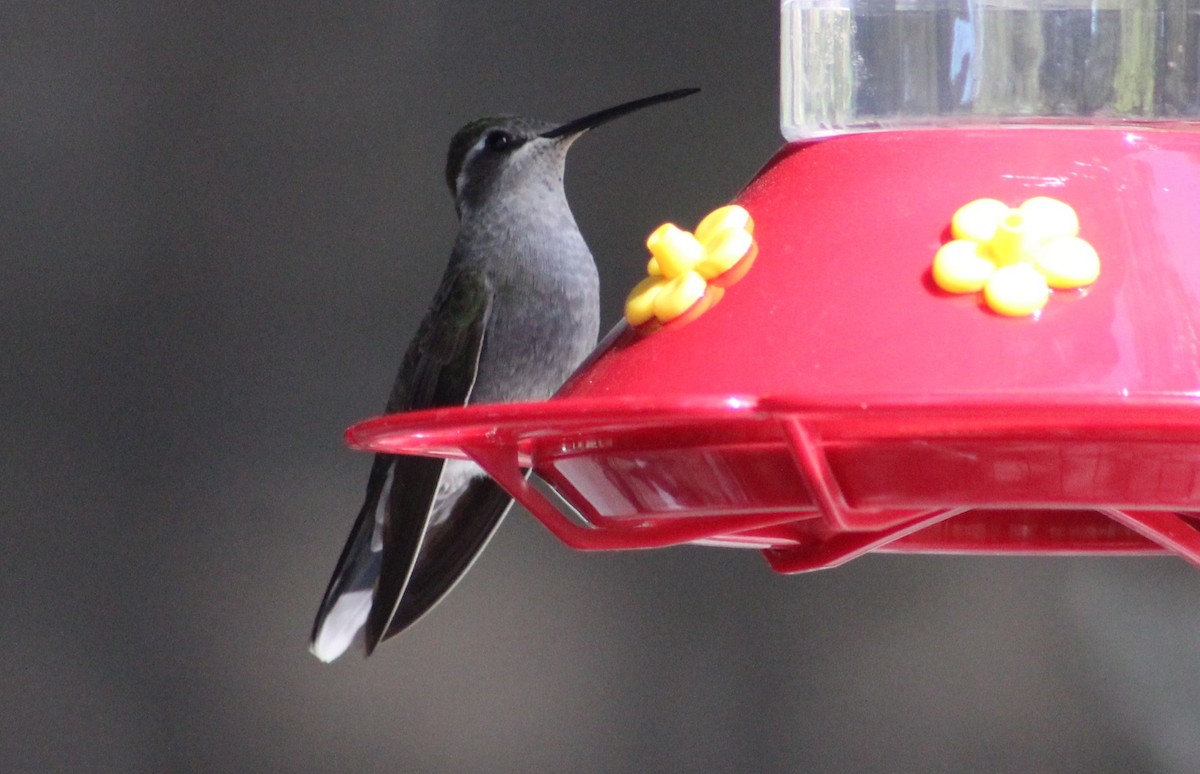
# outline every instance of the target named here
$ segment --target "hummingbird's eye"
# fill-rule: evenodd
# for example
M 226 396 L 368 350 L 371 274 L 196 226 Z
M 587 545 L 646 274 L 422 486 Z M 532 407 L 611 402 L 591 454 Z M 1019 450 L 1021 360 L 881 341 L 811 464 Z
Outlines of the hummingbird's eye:
M 507 132 L 501 130 L 497 130 L 489 133 L 486 138 L 485 143 L 488 149 L 494 151 L 503 151 L 509 148 L 514 142 L 514 138 Z

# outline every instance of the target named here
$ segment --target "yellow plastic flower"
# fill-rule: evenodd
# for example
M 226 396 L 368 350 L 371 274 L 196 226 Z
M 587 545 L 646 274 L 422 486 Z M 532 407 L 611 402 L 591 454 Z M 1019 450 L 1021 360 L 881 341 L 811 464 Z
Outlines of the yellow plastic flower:
M 1014 209 L 995 199 L 976 199 L 956 211 L 951 222 L 953 240 L 943 245 L 934 257 L 932 272 L 935 283 L 945 291 L 959 294 L 983 291 L 984 302 L 995 312 L 1009 316 L 1033 315 L 1046 305 L 1053 289 L 1079 288 L 1095 282 L 1100 273 L 1100 260 L 1093 247 L 1078 236 L 1079 220 L 1073 208 L 1061 201 L 1048 197 L 1033 197 Z
M 661 226 L 646 239 L 651 255 L 647 267 L 648 276 L 635 287 L 626 299 L 626 318 L 630 325 L 639 326 L 655 320 L 662 325 L 691 312 L 702 313 L 719 299 L 722 289 L 741 279 L 754 257 L 753 220 L 745 209 L 737 205 L 730 205 L 716 209 L 704 218 L 692 233 L 668 223 Z

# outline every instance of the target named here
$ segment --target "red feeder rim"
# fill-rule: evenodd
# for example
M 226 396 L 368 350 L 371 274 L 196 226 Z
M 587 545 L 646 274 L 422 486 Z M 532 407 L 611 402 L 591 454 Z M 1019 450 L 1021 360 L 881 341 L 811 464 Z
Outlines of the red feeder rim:
M 360 423 L 346 432 L 349 445 L 369 451 L 473 459 L 565 544 L 581 550 L 650 548 L 689 543 L 761 547 L 775 570 L 793 572 L 832 567 L 873 550 L 970 553 L 1176 553 L 1200 565 L 1200 538 L 1194 518 L 1164 493 L 1159 508 L 1109 506 L 1105 503 L 1142 498 L 1136 470 L 1080 489 L 1073 487 L 1070 471 L 1097 470 L 1145 442 L 1183 448 L 1200 446 L 1200 407 L 1184 397 L 1135 410 L 1117 399 L 1065 422 L 1062 400 L 1010 406 L 984 404 L 953 407 L 878 405 L 866 400 L 843 404 L 731 397 L 666 401 L 558 399 L 542 403 L 484 405 L 389 415 Z M 592 474 L 609 472 L 632 437 L 641 454 L 644 440 L 658 438 L 657 450 L 714 460 L 718 451 L 727 483 L 746 484 L 763 459 L 773 460 L 780 481 L 794 473 L 803 486 L 747 496 L 711 507 L 706 515 L 636 514 L 619 510 L 622 503 L 589 501 L 580 491 Z M 1042 487 L 1004 494 L 1002 479 L 968 475 L 988 467 L 1000 476 L 1013 459 L 1047 463 Z M 532 468 L 579 514 L 575 521 L 524 476 Z M 945 469 L 914 484 L 910 471 L 948 459 L 962 459 L 966 471 Z M 907 508 L 878 508 L 881 488 L 893 504 L 904 499 Z M 792 471 L 778 468 L 780 458 L 792 461 Z M 1035 441 L 1053 435 L 1056 443 Z

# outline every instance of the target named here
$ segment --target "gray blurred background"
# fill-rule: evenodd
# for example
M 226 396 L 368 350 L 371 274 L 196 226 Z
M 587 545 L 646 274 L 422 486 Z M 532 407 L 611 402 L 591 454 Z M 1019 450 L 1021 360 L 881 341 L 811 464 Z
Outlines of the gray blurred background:
M 872 556 L 823 574 L 775 576 L 755 552 L 694 548 L 623 554 L 570 552 L 524 514 L 515 511 L 468 578 L 429 618 L 366 662 L 355 653 L 328 667 L 306 653 L 310 621 L 358 505 L 369 459 L 342 446 L 343 428 L 380 411 L 401 352 L 433 292 L 456 227 L 442 172 L 449 135 L 474 116 L 510 111 L 558 120 L 673 87 L 702 85 L 702 95 L 609 125 L 576 145 L 566 178 L 575 213 L 601 264 L 607 328 L 643 267 L 643 236 L 664 219 L 689 223 L 733 195 L 777 149 L 778 7 L 769 0 L 280 3 L 6 1 L 0 8 L 0 328 L 5 451 L 0 486 L 0 771 L 630 771 L 634 770 L 961 771 L 1200 771 L 1196 698 L 1200 693 L 1200 573 L 1175 559 L 990 559 Z

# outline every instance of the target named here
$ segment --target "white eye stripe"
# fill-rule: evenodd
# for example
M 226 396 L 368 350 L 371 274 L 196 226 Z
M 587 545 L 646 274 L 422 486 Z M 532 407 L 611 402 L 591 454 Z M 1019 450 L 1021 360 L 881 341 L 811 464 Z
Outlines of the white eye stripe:
M 466 180 L 467 170 L 471 168 L 477 157 L 484 152 L 492 153 L 486 146 L 489 138 L 493 132 L 489 131 L 484 133 L 467 152 L 459 172 L 455 180 L 456 194 L 462 191 L 463 186 Z M 504 152 L 511 156 L 523 153 L 533 143 L 523 140 L 517 140 Z
M 466 153 L 458 174 L 455 179 L 455 193 L 458 194 L 462 191 L 467 171 L 474 160 L 484 148 L 487 138 L 486 132 L 477 141 Z

